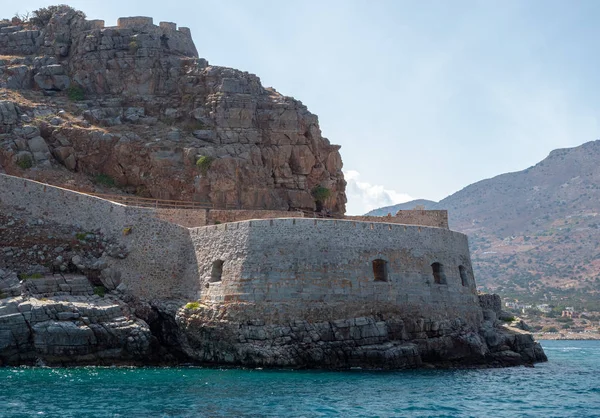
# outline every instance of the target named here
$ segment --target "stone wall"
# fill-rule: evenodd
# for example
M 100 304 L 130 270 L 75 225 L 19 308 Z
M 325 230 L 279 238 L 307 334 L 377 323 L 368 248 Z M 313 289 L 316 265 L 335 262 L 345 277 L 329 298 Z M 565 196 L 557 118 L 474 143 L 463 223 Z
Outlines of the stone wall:
M 106 236 L 117 240 L 127 246 L 129 255 L 124 259 L 106 258 L 108 266 L 120 272 L 123 281 L 134 294 L 148 298 L 161 297 L 182 297 L 187 298 L 197 295 L 198 289 L 197 270 L 188 229 L 156 218 L 153 209 L 129 207 L 87 195 L 29 180 L 0 174 L 0 201 L 4 204 L 23 208 L 36 219 L 47 219 L 66 225 L 73 225 L 83 231 L 99 230 Z M 131 234 L 124 235 L 124 228 L 131 228 Z
M 250 303 L 252 312 L 273 320 L 322 318 L 322 309 L 328 312 L 327 317 L 347 318 L 369 313 L 372 308 L 404 316 L 446 320 L 458 317 L 475 327 L 481 322 L 481 312 L 475 286 L 466 236 L 446 229 L 388 223 L 325 219 L 285 218 L 241 221 L 188 229 L 170 222 L 205 222 L 204 211 L 189 211 L 190 218 L 180 218 L 187 211 L 129 207 L 87 195 L 12 176 L 0 175 L 0 201 L 4 204 L 21 207 L 35 218 L 49 219 L 85 231 L 97 230 L 127 246 L 129 255 L 124 259 L 113 259 L 106 256 L 109 267 L 119 271 L 124 282 L 134 295 L 149 298 L 179 297 L 188 300 L 200 299 L 208 303 Z M 443 264 L 444 280 L 439 284 L 433 279 L 432 262 Z M 374 260 L 384 264 L 383 277 L 377 277 L 374 267 Z M 267 211 L 240 211 L 237 215 L 264 216 Z M 461 277 L 458 266 L 463 266 L 465 274 Z M 131 234 L 124 234 L 125 228 L 131 228 Z
M 155 217 L 161 220 L 189 228 L 204 226 L 208 224 L 208 209 L 171 209 L 159 208 L 157 209 L 150 209 Z
M 304 216 L 304 213 L 300 211 L 288 211 L 266 210 L 225 210 L 213 209 L 208 212 L 208 224 L 213 224 L 216 222 L 222 223 L 235 222 L 247 220 L 258 219 L 283 218 L 300 218 Z
M 201 299 L 207 303 L 233 302 L 276 305 L 286 304 L 283 314 L 302 319 L 307 309 L 322 304 L 339 307 L 331 314 L 346 318 L 349 312 L 375 306 L 411 316 L 442 319 L 465 318 L 472 324 L 480 324 L 481 314 L 471 264 L 466 236 L 446 229 L 378 223 L 369 223 L 338 220 L 294 219 L 273 219 L 240 222 L 192 229 L 192 238 L 196 251 L 201 286 L 205 288 Z M 374 281 L 373 260 L 385 260 L 387 281 Z M 444 265 L 446 284 L 435 284 L 431 265 L 434 261 Z M 215 281 L 213 265 L 218 260 L 223 261 L 221 281 Z M 459 271 L 460 264 L 466 268 L 467 276 L 466 286 L 463 286 Z
M 400 210 L 394 215 L 389 214 L 383 217 L 375 216 L 346 216 L 344 219 L 367 222 L 380 222 L 413 225 L 418 225 L 435 227 L 449 229 L 448 218 L 448 214 L 446 210 Z

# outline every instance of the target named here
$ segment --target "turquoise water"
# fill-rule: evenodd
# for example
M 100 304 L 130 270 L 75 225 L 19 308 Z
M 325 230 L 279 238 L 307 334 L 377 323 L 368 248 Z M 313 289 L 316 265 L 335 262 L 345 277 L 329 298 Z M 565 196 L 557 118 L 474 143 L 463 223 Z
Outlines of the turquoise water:
M 167 368 L 0 368 L 0 417 L 50 416 L 55 417 L 133 417 L 162 416 L 168 417 L 259 416 L 368 416 L 372 417 L 403 416 L 489 416 L 600 417 L 600 341 L 543 341 L 542 345 L 551 361 L 532 368 L 487 369 L 483 370 L 430 370 L 387 372 L 366 372 L 360 371 L 338 372 L 243 370 L 235 369 Z

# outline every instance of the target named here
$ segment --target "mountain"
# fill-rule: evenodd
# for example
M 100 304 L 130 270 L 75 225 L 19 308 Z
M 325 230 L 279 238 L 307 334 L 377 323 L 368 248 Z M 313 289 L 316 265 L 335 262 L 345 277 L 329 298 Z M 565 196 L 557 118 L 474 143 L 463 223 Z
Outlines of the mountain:
M 476 277 L 481 288 L 499 292 L 506 296 L 533 302 L 551 301 L 559 305 L 574 305 L 580 309 L 599 310 L 600 301 L 600 141 L 592 141 L 577 147 L 553 150 L 547 158 L 534 166 L 522 171 L 504 174 L 472 184 L 438 202 L 429 204 L 427 209 L 448 209 L 451 228 L 468 234 Z M 375 210 L 369 213 L 381 214 L 422 204 L 420 200 Z
M 372 216 L 385 216 L 389 213 L 393 214 L 399 210 L 409 210 L 417 208 L 415 207 L 420 207 L 427 210 L 431 210 L 436 208 L 439 203 L 434 201 L 423 199 L 418 199 L 408 202 L 384 207 L 372 210 L 366 214 Z
M 11 20 L 0 20 L 0 171 L 70 188 L 111 193 L 134 193 L 142 197 L 201 201 L 220 207 L 252 209 L 315 209 L 314 189 L 327 188 L 326 208 L 335 213 L 345 213 L 345 185 L 339 148 L 321 135 L 318 119 L 301 102 L 262 85 L 258 76 L 239 70 L 210 65 L 206 59 L 199 57 L 189 29 L 170 22 L 155 23 L 148 17 L 119 18 L 116 27 L 99 20 L 87 20 L 83 13 L 65 5 L 38 9 L 28 21 L 14 16 Z

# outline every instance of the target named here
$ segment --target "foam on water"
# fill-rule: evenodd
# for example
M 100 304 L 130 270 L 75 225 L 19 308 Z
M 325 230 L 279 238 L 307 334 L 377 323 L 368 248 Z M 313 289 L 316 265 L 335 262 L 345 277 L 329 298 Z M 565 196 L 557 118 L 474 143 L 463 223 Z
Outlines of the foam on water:
M 101 417 L 192 416 L 395 416 L 561 416 L 585 417 L 600 416 L 600 341 L 544 341 L 543 345 L 551 361 L 532 368 L 518 368 L 471 370 L 414 370 L 394 372 L 349 371 L 343 372 L 183 368 L 0 368 L 0 416 L 13 417 L 38 415 L 68 417 L 93 416 Z

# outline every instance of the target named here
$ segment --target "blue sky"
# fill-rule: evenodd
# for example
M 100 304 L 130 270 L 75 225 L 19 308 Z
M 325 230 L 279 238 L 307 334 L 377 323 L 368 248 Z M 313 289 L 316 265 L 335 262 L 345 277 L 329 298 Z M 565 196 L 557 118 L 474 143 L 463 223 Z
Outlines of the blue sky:
M 575 146 L 598 138 L 600 102 L 598 40 L 600 36 L 600 1 L 489 1 L 313 0 L 296 1 L 264 0 L 158 1 L 72 0 L 69 4 L 112 26 L 120 16 L 144 15 L 190 27 L 200 55 L 212 64 L 233 67 L 259 75 L 263 84 L 300 100 L 319 116 L 323 135 L 342 147 L 341 151 L 348 182 L 348 212 L 352 214 L 414 198 L 438 200 L 478 180 L 529 167 L 547 156 L 552 149 Z M 0 0 L 2 15 L 33 10 L 57 2 L 41 1 L 11 2 Z

